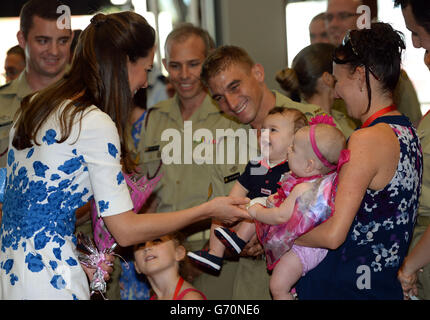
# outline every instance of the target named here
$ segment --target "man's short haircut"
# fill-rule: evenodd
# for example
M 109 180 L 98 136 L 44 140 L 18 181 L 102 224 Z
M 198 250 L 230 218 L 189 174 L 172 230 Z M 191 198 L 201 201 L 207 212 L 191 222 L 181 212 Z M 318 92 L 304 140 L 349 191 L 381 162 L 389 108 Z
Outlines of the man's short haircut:
M 215 76 L 220 72 L 225 70 L 233 64 L 241 64 L 251 69 L 255 64 L 255 63 L 245 50 L 236 46 L 226 45 L 218 48 L 213 51 L 206 59 L 202 66 L 201 76 L 201 81 L 207 86 L 210 79 Z
M 18 45 L 16 45 L 7 50 L 7 51 L 6 55 L 13 54 L 20 55 L 25 61 L 25 53 L 23 49 Z
M 215 43 L 213 39 L 207 31 L 190 23 L 182 23 L 173 29 L 169 34 L 166 39 L 164 48 L 166 57 L 168 57 L 168 52 L 167 48 L 168 44 L 172 41 L 183 41 L 192 35 L 197 36 L 201 38 L 205 46 L 205 57 L 207 57 L 210 52 L 216 47 Z
M 63 3 L 57 0 L 30 0 L 23 5 L 20 12 L 20 29 L 23 33 L 25 39 L 27 39 L 28 34 L 30 30 L 33 26 L 33 17 L 36 16 L 48 20 L 57 20 L 63 13 L 57 13 L 57 8 L 62 5 L 64 5 Z
M 325 12 L 322 12 L 318 14 L 312 18 L 311 23 L 317 20 L 324 20 L 325 18 Z
M 430 34 L 430 1 L 426 0 L 394 0 L 395 6 L 396 7 L 400 5 L 403 10 L 408 6 L 411 6 L 412 12 L 416 21 L 420 25 Z

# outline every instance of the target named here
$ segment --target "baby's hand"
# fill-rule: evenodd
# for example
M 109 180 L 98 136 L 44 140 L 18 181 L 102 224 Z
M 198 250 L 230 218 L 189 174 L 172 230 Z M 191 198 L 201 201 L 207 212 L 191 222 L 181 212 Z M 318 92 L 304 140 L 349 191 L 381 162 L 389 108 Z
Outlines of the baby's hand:
M 262 208 L 265 208 L 259 203 L 257 203 L 253 205 L 248 208 L 248 213 L 251 217 L 255 219 L 256 217 L 257 212 Z
M 274 194 L 273 194 L 268 197 L 267 196 L 266 203 L 266 207 L 269 208 L 275 207 L 277 193 L 276 193 Z
M 110 279 L 110 275 L 113 271 L 113 262 L 115 258 L 116 257 L 112 254 L 105 254 L 105 261 L 100 264 L 102 265 L 100 265 L 104 272 L 104 280 L 107 281 Z M 84 271 L 87 275 L 90 280 L 92 280 L 97 269 L 95 268 L 86 267 L 83 263 L 81 265 Z

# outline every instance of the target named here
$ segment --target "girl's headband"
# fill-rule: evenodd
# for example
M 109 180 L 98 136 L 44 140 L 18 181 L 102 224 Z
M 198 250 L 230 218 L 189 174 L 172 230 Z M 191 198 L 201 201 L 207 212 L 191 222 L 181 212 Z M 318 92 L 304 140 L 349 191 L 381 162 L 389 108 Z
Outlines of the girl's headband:
M 310 129 L 309 133 L 311 145 L 313 150 L 315 154 L 318 158 L 323 164 L 325 166 L 330 169 L 339 171 L 343 164 L 349 161 L 349 150 L 345 149 L 342 150 L 337 165 L 330 163 L 323 155 L 318 148 L 315 138 L 315 126 L 318 124 L 326 124 L 331 126 L 336 127 L 336 125 L 333 121 L 332 117 L 328 115 L 319 115 L 309 120 Z

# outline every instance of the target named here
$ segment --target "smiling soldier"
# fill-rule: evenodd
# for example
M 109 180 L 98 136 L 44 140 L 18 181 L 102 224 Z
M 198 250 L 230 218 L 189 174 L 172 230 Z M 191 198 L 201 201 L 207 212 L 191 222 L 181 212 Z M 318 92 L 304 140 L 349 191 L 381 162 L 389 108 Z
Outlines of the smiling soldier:
M 25 69 L 18 78 L 13 81 L 8 83 L 0 88 L 0 167 L 6 167 L 6 157 L 9 139 L 9 132 L 14 116 L 20 105 L 23 98 L 29 94 L 42 89 L 59 80 L 63 75 L 69 60 L 71 39 L 72 39 L 72 30 L 68 28 L 59 29 L 57 25 L 57 19 L 61 17 L 61 13 L 57 13 L 57 9 L 62 3 L 55 0 L 34 0 L 28 2 L 22 7 L 20 15 L 20 29 L 17 34 L 19 46 L 24 49 L 26 58 L 26 64 Z

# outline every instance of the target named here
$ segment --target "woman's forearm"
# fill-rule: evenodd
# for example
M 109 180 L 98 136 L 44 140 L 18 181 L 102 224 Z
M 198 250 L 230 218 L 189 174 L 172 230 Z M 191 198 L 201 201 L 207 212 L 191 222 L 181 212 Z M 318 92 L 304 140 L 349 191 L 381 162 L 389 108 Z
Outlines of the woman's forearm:
M 429 225 L 418 242 L 407 257 L 405 259 L 402 268 L 402 272 L 408 275 L 410 275 L 416 272 L 425 266 L 430 263 L 430 227 Z
M 338 248 L 344 241 L 345 237 L 342 238 L 338 233 L 334 231 L 335 223 L 330 218 L 325 222 L 309 231 L 308 233 L 304 234 L 295 240 L 295 244 L 308 247 L 333 249 L 333 250 Z
M 125 212 L 117 215 L 104 217 L 105 224 L 116 240 L 121 246 L 127 246 L 147 241 L 176 231 L 196 222 L 210 218 L 217 218 L 226 223 L 236 222 L 238 218 L 250 218 L 246 211 L 238 206 L 244 205 L 250 200 L 246 198 L 238 198 L 224 197 L 222 198 L 217 198 L 192 208 L 168 213 L 158 213 L 136 214 L 132 211 Z
M 118 243 L 122 246 L 127 246 L 144 242 L 173 232 L 205 218 L 206 216 L 209 217 L 208 213 L 204 211 L 204 204 L 193 208 L 179 211 L 166 213 L 158 213 L 136 214 L 134 212 L 130 211 L 113 216 L 105 217 L 104 220 L 108 228 Z
M 319 232 L 321 230 L 316 227 L 307 233 L 303 235 L 296 239 L 294 243 L 301 246 L 316 248 L 322 248 L 331 249 L 333 250 L 338 248 L 337 242 L 335 242 L 327 237 L 321 236 Z

